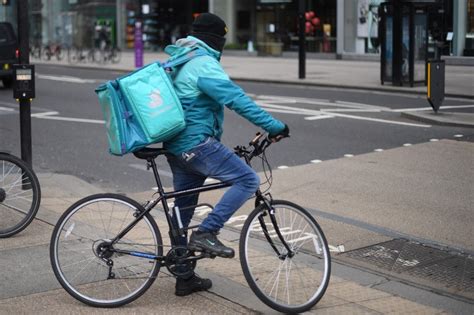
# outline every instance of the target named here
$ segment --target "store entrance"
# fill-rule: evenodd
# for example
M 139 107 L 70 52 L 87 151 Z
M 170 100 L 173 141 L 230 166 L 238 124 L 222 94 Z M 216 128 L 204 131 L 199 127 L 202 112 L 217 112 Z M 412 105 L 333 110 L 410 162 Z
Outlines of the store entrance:
M 184 0 L 162 0 L 158 1 L 148 0 L 130 1 L 127 5 L 127 24 L 126 45 L 129 49 L 134 47 L 134 29 L 135 21 L 141 12 L 143 21 L 143 34 L 144 48 L 155 51 L 164 49 L 168 45 L 173 43 L 178 39 L 186 36 L 190 31 L 190 27 L 195 17 L 200 13 L 208 11 L 208 0 L 196 0 L 192 1 Z M 141 1 L 141 10 L 139 7 Z

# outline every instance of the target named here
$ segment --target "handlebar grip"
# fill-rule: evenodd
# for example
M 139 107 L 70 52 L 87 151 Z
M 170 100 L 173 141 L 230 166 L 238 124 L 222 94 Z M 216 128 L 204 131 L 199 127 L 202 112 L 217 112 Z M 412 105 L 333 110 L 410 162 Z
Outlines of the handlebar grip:
M 258 132 L 257 132 L 256 136 L 250 143 L 250 145 L 254 145 L 257 144 L 260 139 L 263 135 L 262 133 Z

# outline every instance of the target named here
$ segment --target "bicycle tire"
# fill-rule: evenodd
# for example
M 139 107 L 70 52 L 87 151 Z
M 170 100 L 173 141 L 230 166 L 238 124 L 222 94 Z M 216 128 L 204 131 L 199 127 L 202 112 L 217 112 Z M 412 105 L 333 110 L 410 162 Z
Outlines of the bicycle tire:
M 239 246 L 240 254 L 240 260 L 244 275 L 251 289 L 263 303 L 278 311 L 286 313 L 300 313 L 310 310 L 323 296 L 329 283 L 331 264 L 329 248 L 322 230 L 314 218 L 303 208 L 293 203 L 282 200 L 273 200 L 271 204 L 279 230 L 287 243 L 294 252 L 294 256 L 288 256 L 288 252 L 275 231 L 266 205 L 262 204 L 251 212 L 242 229 Z M 279 257 L 264 234 L 259 218 L 265 221 L 268 234 L 275 246 L 282 255 Z M 281 291 L 280 286 L 287 286 Z M 279 296 L 279 292 L 283 293 Z
M 151 286 L 158 274 L 160 267 L 159 261 L 149 258 L 139 257 L 113 251 L 102 251 L 103 257 L 99 257 L 101 248 L 112 248 L 116 250 L 137 251 L 143 253 L 144 248 L 151 255 L 162 256 L 163 248 L 161 235 L 158 227 L 152 216 L 148 213 L 118 242 L 110 246 L 110 241 L 132 221 L 137 213 L 144 211 L 143 207 L 135 201 L 125 196 L 114 194 L 99 194 L 89 196 L 80 200 L 67 209 L 58 221 L 53 231 L 50 246 L 50 259 L 54 273 L 63 288 L 74 298 L 90 306 L 109 308 L 118 307 L 133 301 L 142 295 Z M 104 217 L 108 212 L 111 217 Z
M 120 62 L 121 58 L 121 52 L 120 48 L 116 47 L 114 49 L 113 47 L 111 51 L 110 52 L 110 58 L 112 63 L 115 64 Z
M 72 64 L 76 64 L 80 61 L 79 60 L 80 49 L 76 47 L 70 47 L 67 52 L 67 55 L 68 63 Z
M 16 156 L 6 153 L 0 152 L 0 216 L 1 220 L 0 225 L 0 238 L 5 238 L 17 234 L 26 228 L 31 223 L 39 209 L 41 200 L 41 191 L 38 179 L 32 168 Z

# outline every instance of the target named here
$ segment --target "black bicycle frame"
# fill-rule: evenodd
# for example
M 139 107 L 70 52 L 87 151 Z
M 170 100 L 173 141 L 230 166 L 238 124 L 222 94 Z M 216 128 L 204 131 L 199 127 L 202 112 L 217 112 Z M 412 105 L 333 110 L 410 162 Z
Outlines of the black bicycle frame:
M 225 188 L 232 185 L 228 183 L 222 183 L 210 184 L 190 189 L 169 192 L 165 192 L 160 178 L 155 160 L 152 157 L 147 159 L 148 166 L 152 168 L 157 185 L 159 197 L 146 205 L 145 206 L 145 211 L 137 214 L 136 219 L 114 238 L 111 243 L 113 245 L 121 239 L 148 213 L 161 201 L 167 221 L 170 228 L 170 237 L 172 240 L 172 244 L 178 244 L 178 237 L 184 232 L 190 229 L 194 228 L 194 226 L 189 226 L 181 229 L 173 224 L 172 219 L 171 212 L 168 205 L 167 200 L 179 197 L 192 195 L 204 192 Z M 256 193 L 257 203 L 263 203 L 269 211 L 269 213 L 273 227 L 282 243 L 285 247 L 288 253 L 287 255 L 292 256 L 293 252 L 285 241 L 280 231 L 270 203 L 263 195 L 259 188 Z M 260 217 L 259 220 L 267 240 L 276 253 L 281 258 L 285 257 L 283 256 L 276 247 L 268 232 L 265 222 Z M 244 156 L 246 163 L 250 165 L 251 156 Z M 144 256 L 140 253 L 134 253 L 140 256 L 150 258 L 148 254 Z M 129 254 L 135 255 L 130 252 Z M 160 257 L 154 257 L 157 259 Z

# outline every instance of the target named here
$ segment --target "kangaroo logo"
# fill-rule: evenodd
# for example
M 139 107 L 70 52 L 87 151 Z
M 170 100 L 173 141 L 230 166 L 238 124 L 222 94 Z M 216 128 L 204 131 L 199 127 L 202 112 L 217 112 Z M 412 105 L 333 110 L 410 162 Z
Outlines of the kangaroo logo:
M 163 100 L 160 92 L 157 88 L 156 90 L 153 90 L 150 94 L 150 98 L 149 107 L 153 109 L 158 107 L 162 105 L 163 104 Z

